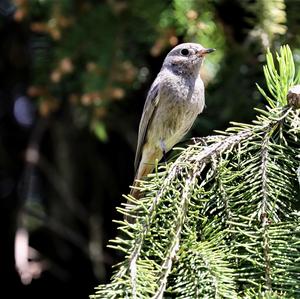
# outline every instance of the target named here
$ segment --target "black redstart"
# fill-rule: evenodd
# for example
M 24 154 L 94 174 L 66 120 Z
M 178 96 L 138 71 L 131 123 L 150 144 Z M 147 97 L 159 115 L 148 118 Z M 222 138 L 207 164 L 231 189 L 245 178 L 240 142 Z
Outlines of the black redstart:
M 168 53 L 164 61 L 161 69 L 153 83 L 148 93 L 144 107 L 139 127 L 137 147 L 135 161 L 135 180 L 138 180 L 150 173 L 153 169 L 155 165 L 155 160 L 160 161 L 164 154 L 168 152 L 172 147 L 182 139 L 192 126 L 198 114 L 202 112 L 205 104 L 204 85 L 200 77 L 200 68 L 206 54 L 213 52 L 215 49 L 205 48 L 199 44 L 193 43 L 184 43 L 176 46 Z M 139 191 L 133 188 L 131 193 L 135 198 L 139 198 Z M 136 187 L 138 182 L 134 182 Z

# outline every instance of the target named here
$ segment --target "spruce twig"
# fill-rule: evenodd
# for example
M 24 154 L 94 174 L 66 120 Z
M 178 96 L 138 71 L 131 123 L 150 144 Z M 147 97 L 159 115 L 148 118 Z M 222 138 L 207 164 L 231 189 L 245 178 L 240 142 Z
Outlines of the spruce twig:
M 277 298 L 281 296 L 292 298 L 300 295 L 300 232 L 298 196 L 299 190 L 299 154 L 300 114 L 296 100 L 300 97 L 293 85 L 298 83 L 290 49 L 284 45 L 276 57 L 278 69 L 272 55 L 267 53 L 267 65 L 264 69 L 270 95 L 265 91 L 258 87 L 268 103 L 265 110 L 258 110 L 257 119 L 251 124 L 233 124 L 229 129 L 216 135 L 195 139 L 195 143 L 184 149 L 176 159 L 158 168 L 158 172 L 139 185 L 144 196 L 138 201 L 119 210 L 125 214 L 136 218 L 134 223 L 120 222 L 120 228 L 125 234 L 125 238 L 119 238 L 113 242 L 114 246 L 126 254 L 123 262 L 119 264 L 110 284 L 99 286 L 96 293 L 92 298 L 224 298 Z

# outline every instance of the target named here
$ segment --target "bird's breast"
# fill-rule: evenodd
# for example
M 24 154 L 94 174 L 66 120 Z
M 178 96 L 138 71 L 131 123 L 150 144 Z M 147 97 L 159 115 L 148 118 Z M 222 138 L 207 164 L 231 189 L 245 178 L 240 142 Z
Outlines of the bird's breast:
M 203 110 L 204 104 L 204 89 L 201 79 L 187 82 L 181 78 L 173 78 L 165 80 L 160 86 L 159 97 L 159 101 L 151 127 L 149 130 L 149 140 L 163 140 L 166 144 L 167 150 L 175 144 L 183 137 L 190 128 L 198 115 Z
M 204 85 L 199 75 L 196 79 L 191 77 L 177 76 L 167 76 L 162 82 L 160 86 L 160 101 L 164 102 L 170 106 L 174 105 L 178 106 L 178 109 L 183 108 L 192 108 L 198 110 L 198 114 L 203 110 L 204 104 Z

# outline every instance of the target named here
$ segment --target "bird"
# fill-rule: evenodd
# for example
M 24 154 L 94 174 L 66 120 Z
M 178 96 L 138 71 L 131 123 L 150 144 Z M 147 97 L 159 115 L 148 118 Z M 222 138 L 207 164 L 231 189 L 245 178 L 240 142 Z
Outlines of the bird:
M 134 182 L 130 193 L 135 199 L 139 199 L 140 193 L 138 187 L 139 181 L 153 171 L 155 164 L 159 162 L 174 145 L 181 141 L 191 128 L 198 115 L 202 112 L 205 106 L 205 89 L 204 84 L 200 76 L 200 68 L 206 55 L 216 50 L 212 48 L 206 48 L 197 43 L 181 43 L 173 48 L 166 56 L 164 60 L 160 71 L 150 87 L 147 95 L 139 125 L 137 145 L 134 165 L 135 171 Z

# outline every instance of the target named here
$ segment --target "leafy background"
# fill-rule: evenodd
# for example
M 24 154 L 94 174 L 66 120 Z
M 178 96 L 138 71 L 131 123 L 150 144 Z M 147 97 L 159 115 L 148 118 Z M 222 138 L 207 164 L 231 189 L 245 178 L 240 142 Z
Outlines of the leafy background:
M 192 136 L 205 136 L 228 126 L 229 121 L 250 122 L 255 116 L 254 107 L 262 107 L 264 102 L 255 85 L 256 81 L 263 88 L 264 83 L 262 66 L 265 62 L 265 52 L 269 48 L 273 51 L 287 42 L 293 51 L 297 68 L 300 62 L 299 14 L 300 2 L 296 0 L 209 0 L 172 0 L 166 1 L 154 0 L 108 1 L 92 0 L 3 0 L 0 4 L 0 167 L 1 229 L 0 272 L 11 285 L 3 286 L 13 295 L 39 299 L 42 291 L 44 298 L 52 298 L 60 289 L 60 297 L 85 298 L 98 283 L 108 282 L 112 267 L 120 258 L 116 252 L 106 247 L 108 241 L 118 233 L 112 219 L 121 219 L 115 208 L 123 201 L 121 194 L 128 193 L 133 177 L 133 164 L 138 124 L 147 91 L 167 52 L 179 42 L 193 41 L 218 50 L 205 61 L 202 73 L 206 86 L 206 108 L 185 140 Z M 16 230 L 22 228 L 29 233 L 30 247 L 38 252 L 33 263 L 39 270 L 36 278 L 22 281 L 14 265 L 14 238 Z

